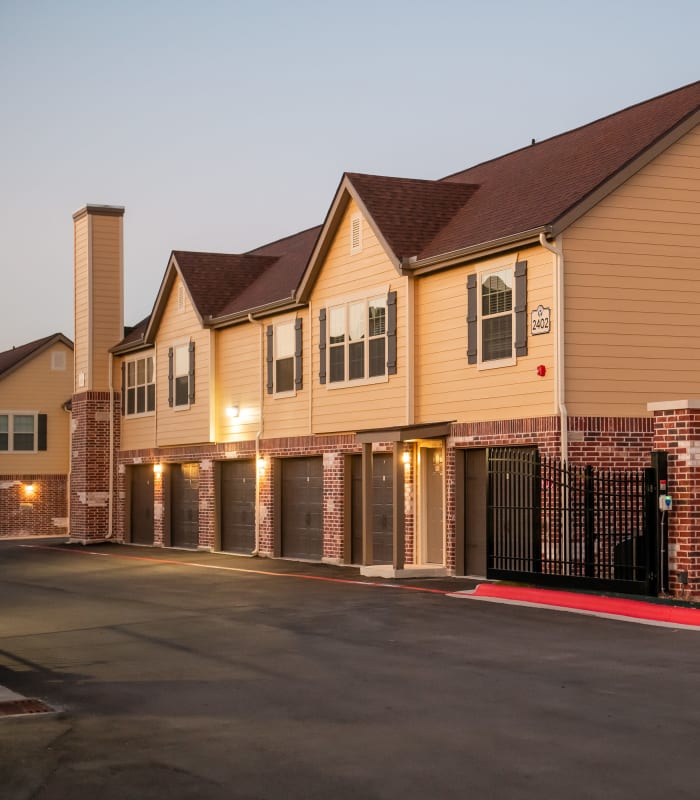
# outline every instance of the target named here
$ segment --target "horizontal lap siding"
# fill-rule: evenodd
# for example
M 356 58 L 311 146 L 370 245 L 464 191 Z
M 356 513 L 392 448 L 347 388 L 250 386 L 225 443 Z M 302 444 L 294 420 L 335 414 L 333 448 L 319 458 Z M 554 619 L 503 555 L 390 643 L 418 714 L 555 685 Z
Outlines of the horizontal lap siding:
M 453 420 L 463 422 L 544 416 L 554 413 L 553 397 L 555 376 L 554 347 L 557 321 L 553 298 L 552 280 L 553 268 L 552 254 L 539 246 L 508 256 L 483 261 L 416 279 L 415 300 L 416 421 Z M 467 298 L 466 285 L 468 276 L 483 269 L 496 269 L 514 265 L 517 260 L 527 260 L 527 301 L 528 327 L 530 312 L 540 304 L 551 309 L 551 333 L 528 338 L 528 355 L 517 359 L 517 363 L 512 366 L 481 370 L 467 363 Z M 541 364 L 547 367 L 546 375 L 540 378 L 536 373 L 536 367 Z
M 260 427 L 260 367 L 261 363 L 260 346 L 260 327 L 256 324 L 247 323 L 217 331 L 216 336 L 216 423 L 217 427 L 216 440 L 222 442 L 253 440 Z M 226 407 L 236 404 L 239 408 L 239 417 L 233 418 L 226 416 Z
M 651 401 L 700 397 L 700 341 L 697 335 L 697 312 L 700 296 L 700 133 L 696 128 L 595 207 L 564 234 L 566 285 L 567 406 L 570 414 L 639 416 L 646 414 L 646 404 Z
M 87 375 L 88 370 L 89 338 L 89 303 L 88 252 L 88 215 L 85 215 L 75 223 L 74 234 L 74 282 L 75 346 L 74 356 L 75 362 L 75 389 L 78 390 L 78 377 L 81 372 Z
M 185 292 L 185 308 L 178 312 L 177 299 L 180 282 L 179 277 L 173 284 L 158 331 L 156 343 L 157 445 L 162 446 L 206 442 L 210 441 L 210 395 L 209 386 L 210 372 L 209 353 L 210 331 L 202 329 L 191 303 L 189 294 Z M 186 342 L 191 339 L 195 342 L 195 402 L 189 409 L 177 411 L 168 405 L 168 350 L 176 344 Z
M 0 473 L 67 473 L 69 468 L 70 428 L 70 414 L 63 409 L 63 404 L 70 400 L 73 390 L 72 350 L 64 344 L 56 344 L 38 355 L 23 366 L 6 376 L 0 383 L 0 411 L 23 411 L 47 414 L 47 450 L 33 453 L 0 453 Z M 66 370 L 50 370 L 53 351 L 65 352 Z
M 92 375 L 90 379 L 90 385 L 93 390 L 104 391 L 108 389 L 109 350 L 123 338 L 123 317 L 121 304 L 122 286 L 122 218 L 118 216 L 107 216 L 93 215 L 92 222 L 93 272 L 91 306 L 92 310 Z
M 407 372 L 405 331 L 407 318 L 407 305 L 406 279 L 400 276 L 367 222 L 362 219 L 362 250 L 358 253 L 350 255 L 350 232 L 352 215 L 358 212 L 358 207 L 352 201 L 345 212 L 325 259 L 311 296 L 313 406 L 312 429 L 314 433 L 350 431 L 407 423 L 406 402 Z M 368 298 L 376 294 L 385 294 L 388 290 L 397 291 L 397 357 L 398 373 L 381 383 L 332 388 L 330 383 L 319 385 L 319 309 L 342 303 L 359 294 Z

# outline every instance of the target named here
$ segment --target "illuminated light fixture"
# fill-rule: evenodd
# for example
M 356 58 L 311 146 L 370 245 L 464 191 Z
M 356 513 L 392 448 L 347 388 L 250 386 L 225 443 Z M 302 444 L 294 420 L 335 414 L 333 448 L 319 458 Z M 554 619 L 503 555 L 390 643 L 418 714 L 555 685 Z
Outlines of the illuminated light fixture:
M 231 405 L 226 408 L 225 412 L 228 417 L 235 418 L 239 417 L 240 410 L 238 405 Z
M 161 475 L 163 470 L 162 464 L 160 463 L 154 463 L 153 467 L 153 471 L 155 475 Z
M 266 461 L 264 457 L 259 457 L 257 461 L 258 475 L 262 477 L 265 473 L 266 467 Z
M 403 451 L 402 456 L 402 461 L 404 465 L 409 465 L 411 461 L 411 456 L 410 451 L 406 449 L 406 450 Z
M 37 488 L 32 484 L 25 484 L 23 488 L 25 496 L 29 498 L 33 497 Z

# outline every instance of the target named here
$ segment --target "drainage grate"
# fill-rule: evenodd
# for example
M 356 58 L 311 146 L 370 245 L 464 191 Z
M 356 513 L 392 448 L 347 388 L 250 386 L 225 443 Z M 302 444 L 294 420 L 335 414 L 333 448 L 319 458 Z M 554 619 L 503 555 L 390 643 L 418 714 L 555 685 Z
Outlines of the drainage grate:
M 29 714 L 51 713 L 54 709 L 38 699 L 24 699 L 14 701 L 0 702 L 0 717 L 5 716 L 9 716 Z

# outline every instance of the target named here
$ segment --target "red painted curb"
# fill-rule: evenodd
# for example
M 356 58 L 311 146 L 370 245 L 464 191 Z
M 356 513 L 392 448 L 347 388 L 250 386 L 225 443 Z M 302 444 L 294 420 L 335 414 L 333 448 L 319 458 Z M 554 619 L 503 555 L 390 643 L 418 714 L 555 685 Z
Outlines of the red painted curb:
M 700 609 L 660 604 L 625 598 L 591 595 L 555 590 L 484 583 L 479 585 L 471 596 L 508 600 L 590 612 L 651 621 L 700 627 Z

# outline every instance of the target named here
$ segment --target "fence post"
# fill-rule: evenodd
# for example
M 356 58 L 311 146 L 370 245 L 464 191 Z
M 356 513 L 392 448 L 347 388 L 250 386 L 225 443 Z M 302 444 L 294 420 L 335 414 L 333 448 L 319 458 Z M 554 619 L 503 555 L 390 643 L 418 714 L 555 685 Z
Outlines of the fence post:
M 593 466 L 586 465 L 584 475 L 584 573 L 586 577 L 595 577 L 595 500 Z

